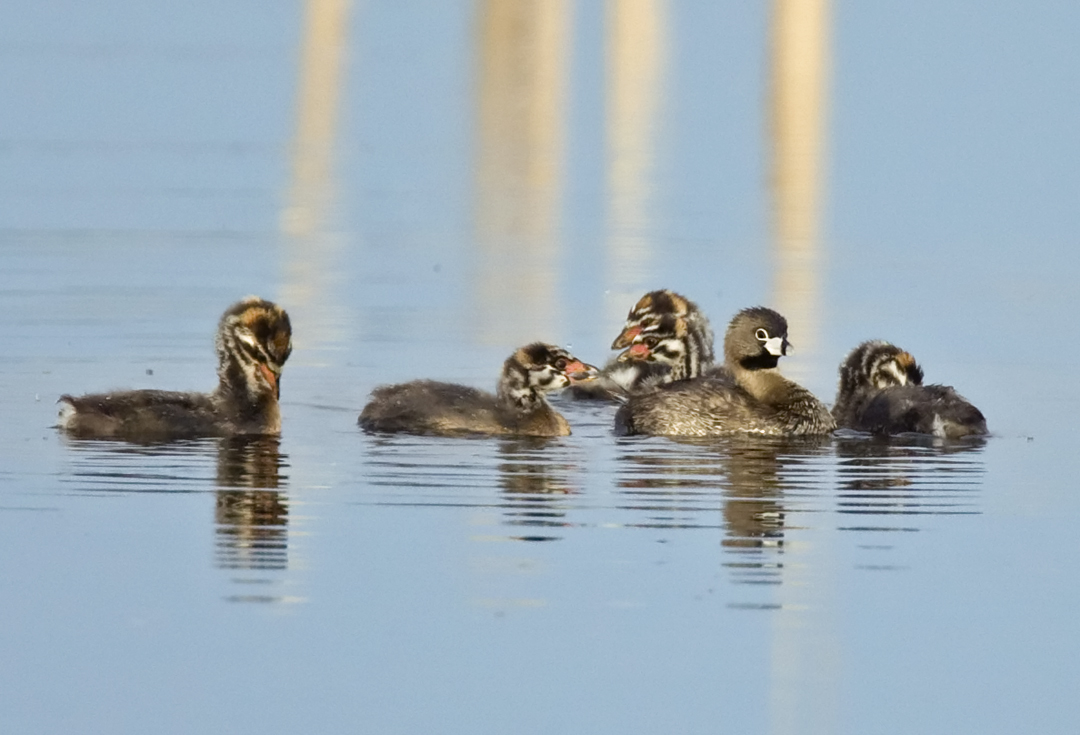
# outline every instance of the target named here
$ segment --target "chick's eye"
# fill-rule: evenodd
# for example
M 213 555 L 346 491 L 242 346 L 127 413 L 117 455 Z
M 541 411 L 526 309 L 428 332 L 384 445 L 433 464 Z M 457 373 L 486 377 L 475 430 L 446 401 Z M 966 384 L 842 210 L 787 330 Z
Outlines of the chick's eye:
M 647 347 L 651 349 L 655 347 L 659 343 L 659 339 L 653 336 L 644 339 L 643 342 Z
M 767 331 L 762 328 L 758 328 L 755 333 L 756 338 L 760 341 L 766 341 L 769 339 L 769 335 Z
M 555 367 L 559 370 L 565 369 L 568 361 L 564 358 L 559 358 L 555 363 Z

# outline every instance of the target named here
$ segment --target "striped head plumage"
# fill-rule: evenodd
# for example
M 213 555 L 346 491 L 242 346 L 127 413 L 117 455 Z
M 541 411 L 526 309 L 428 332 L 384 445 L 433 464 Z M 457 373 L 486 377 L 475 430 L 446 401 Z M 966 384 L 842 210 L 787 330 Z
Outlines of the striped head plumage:
M 639 336 L 653 334 L 662 338 L 673 335 L 664 331 L 673 324 L 672 319 L 683 321 L 689 331 L 694 334 L 704 361 L 710 364 L 714 361 L 713 348 L 714 336 L 708 320 L 694 302 L 666 288 L 646 293 L 629 312 L 624 327 L 613 343 L 611 349 L 624 349 L 630 346 Z M 665 321 L 665 317 L 673 318 Z
M 713 332 L 708 320 L 694 302 L 665 288 L 645 294 L 629 313 L 623 329 L 612 344 L 612 349 L 626 349 L 618 358 L 622 362 L 640 360 L 661 363 L 670 369 L 668 379 L 673 380 L 697 377 L 714 364 Z
M 911 354 L 885 341 L 874 340 L 864 342 L 851 351 L 840 367 L 839 395 L 844 396 L 853 395 L 857 390 L 870 389 L 882 390 L 894 386 L 901 386 L 910 384 L 922 385 L 923 371 Z
M 220 321 L 215 342 L 219 362 L 218 373 L 223 386 L 228 386 L 235 392 L 244 391 L 254 402 L 269 396 L 280 398 L 280 384 L 282 369 L 292 350 L 290 320 L 284 309 L 274 303 L 255 296 L 250 296 L 227 308 Z
M 553 345 L 538 342 L 520 348 L 505 361 L 498 389 L 499 396 L 510 398 L 518 405 L 531 405 L 540 401 L 544 393 L 559 390 L 574 383 L 585 382 L 596 378 L 598 371 L 596 367 L 584 363 L 565 350 Z
M 635 335 L 629 347 L 616 358 L 620 362 L 644 361 L 658 363 L 668 368 L 667 381 L 672 381 L 698 377 L 712 365 L 712 352 L 703 344 L 700 332 L 691 329 L 686 319 L 665 314 L 646 330 Z

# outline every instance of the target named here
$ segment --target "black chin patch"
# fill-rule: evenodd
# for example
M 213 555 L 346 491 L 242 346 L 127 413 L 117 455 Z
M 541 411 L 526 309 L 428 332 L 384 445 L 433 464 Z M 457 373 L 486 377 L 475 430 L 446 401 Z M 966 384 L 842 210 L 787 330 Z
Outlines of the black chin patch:
M 744 358 L 740 360 L 740 365 L 749 370 L 769 369 L 776 368 L 778 364 L 779 357 L 764 351 L 755 356 Z

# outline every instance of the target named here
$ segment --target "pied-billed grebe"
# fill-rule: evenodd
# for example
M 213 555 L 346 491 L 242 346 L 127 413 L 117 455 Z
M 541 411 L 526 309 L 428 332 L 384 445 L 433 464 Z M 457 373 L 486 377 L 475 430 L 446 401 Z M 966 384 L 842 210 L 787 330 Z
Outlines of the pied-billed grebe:
M 219 384 L 211 394 L 152 390 L 136 390 L 62 397 L 59 428 L 77 438 L 104 438 L 134 441 L 158 441 L 209 436 L 278 435 L 281 428 L 279 404 L 281 371 L 291 352 L 291 325 L 286 310 L 271 302 L 252 296 L 229 307 L 221 318 L 215 340 L 218 363 Z
M 571 389 L 571 395 L 577 398 L 623 399 L 626 394 L 655 387 L 665 383 L 698 376 L 713 368 L 714 358 L 712 330 L 708 320 L 695 303 L 670 290 L 662 289 L 646 293 L 630 311 L 620 333 L 612 343 L 611 349 L 625 350 L 602 369 L 595 382 Z M 647 353 L 638 346 L 643 344 L 649 348 Z
M 490 435 L 562 436 L 571 434 L 567 421 L 549 405 L 544 394 L 577 382 L 595 379 L 597 369 L 582 362 L 561 348 L 543 343 L 534 343 L 519 349 L 505 361 L 495 395 L 465 386 L 427 380 L 378 387 L 372 393 L 372 398 L 360 414 L 358 422 L 367 431 L 443 435 L 481 434 Z
M 827 408 L 807 390 L 782 376 L 777 368 L 778 361 L 788 348 L 786 319 L 771 309 L 756 307 L 740 311 L 731 321 L 724 340 L 725 370 L 694 379 L 678 381 L 651 391 L 632 395 L 616 414 L 616 431 L 623 434 L 695 436 L 717 436 L 743 434 L 790 436 L 829 434 L 837 427 Z
M 878 434 L 922 433 L 951 438 L 987 434 L 985 416 L 950 386 L 922 385 L 923 372 L 911 354 L 887 342 L 881 341 L 866 341 L 851 351 L 840 367 L 839 387 L 833 415 L 840 427 Z

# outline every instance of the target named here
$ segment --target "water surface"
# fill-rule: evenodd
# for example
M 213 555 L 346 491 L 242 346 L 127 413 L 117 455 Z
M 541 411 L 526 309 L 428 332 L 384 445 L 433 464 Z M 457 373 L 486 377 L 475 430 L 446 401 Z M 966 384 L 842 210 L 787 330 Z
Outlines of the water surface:
M 321 53 L 314 6 L 192 3 L 153 15 L 123 1 L 69 8 L 61 26 L 38 4 L 0 9 L 0 67 L 0 306 L 0 721 L 13 732 L 687 732 L 857 733 L 1075 731 L 1080 653 L 1075 426 L 1080 390 L 1068 371 L 1080 358 L 1069 315 L 1077 311 L 1076 209 L 1064 205 L 1077 190 L 1075 11 L 985 6 L 977 18 L 916 5 L 897 11 L 833 7 L 828 81 L 807 113 L 826 131 L 801 143 L 821 161 L 777 183 L 770 106 L 773 25 L 769 9 L 710 3 L 455 4 L 325 6 L 337 53 Z M 668 286 L 695 299 L 720 333 L 736 309 L 764 302 L 789 313 L 795 350 L 783 369 L 830 402 L 840 358 L 862 339 L 888 338 L 917 355 L 930 381 L 954 384 L 986 413 L 993 435 L 976 443 L 844 435 L 811 441 L 618 439 L 611 430 L 614 406 L 555 399 L 575 433 L 553 440 L 371 436 L 355 425 L 371 388 L 422 376 L 490 388 L 512 349 L 538 338 L 569 345 L 584 360 L 603 363 L 622 317 L 642 291 Z M 279 301 L 292 315 L 296 346 L 282 380 L 282 438 L 138 444 L 67 440 L 52 429 L 58 395 L 121 388 L 210 389 L 214 384 L 213 330 L 224 307 L 250 292 Z M 810 204 L 816 211 L 777 224 L 779 209 Z

